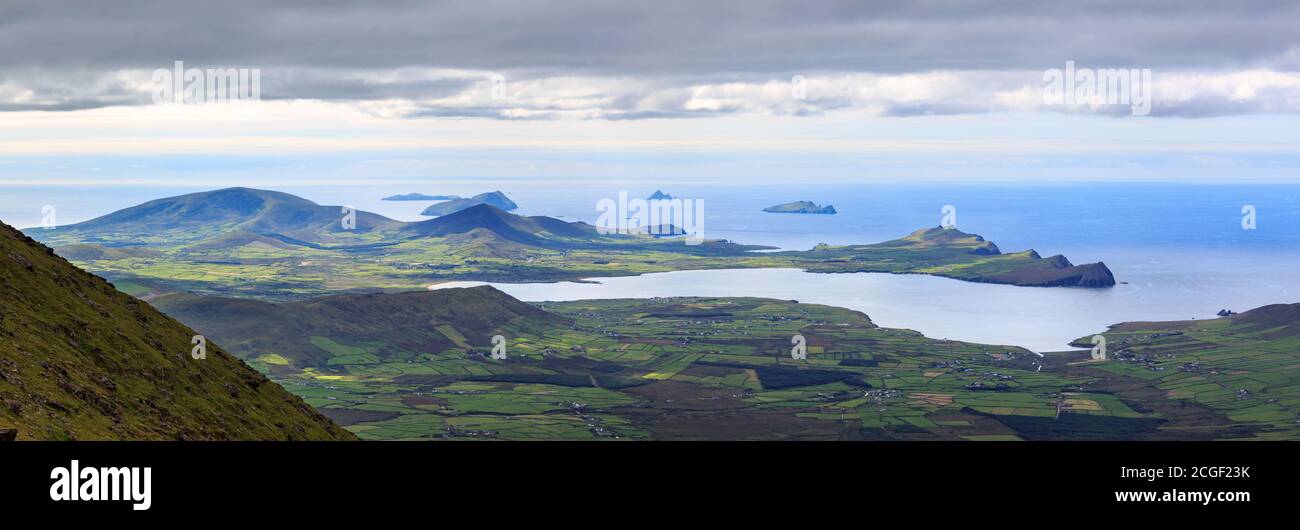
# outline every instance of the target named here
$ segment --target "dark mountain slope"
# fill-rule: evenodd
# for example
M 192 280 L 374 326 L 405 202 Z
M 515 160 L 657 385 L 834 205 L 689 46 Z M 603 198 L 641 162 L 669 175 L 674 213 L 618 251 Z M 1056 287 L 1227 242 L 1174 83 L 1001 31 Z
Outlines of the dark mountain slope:
M 481 204 L 430 220 L 409 224 L 401 228 L 401 233 L 409 237 L 442 237 L 467 233 L 476 229 L 486 229 L 507 240 L 528 245 L 544 247 L 554 245 L 547 239 L 553 237 L 585 239 L 599 236 L 593 228 L 581 223 L 569 223 L 561 220 L 543 216 L 525 217 L 508 213 L 491 205 Z
M 379 359 L 400 358 L 455 349 L 490 348 L 492 335 L 500 334 L 514 335 L 573 324 L 570 319 L 549 313 L 513 298 L 490 286 L 392 294 L 337 295 L 311 300 L 278 304 L 239 299 L 176 294 L 162 296 L 150 301 L 159 309 L 220 341 L 238 355 L 249 358 L 267 354 L 280 355 L 298 367 L 325 366 L 339 351 L 321 338 L 350 347 L 362 348 Z
M 1119 333 L 1132 333 L 1156 331 L 1186 331 L 1202 327 L 1211 327 L 1208 323 L 1214 323 L 1223 327 L 1214 331 L 1225 336 L 1244 336 L 1248 338 L 1265 340 L 1300 337 L 1300 303 L 1293 304 L 1273 304 L 1215 319 L 1175 321 L 1138 321 L 1118 323 L 1110 326 L 1109 331 Z M 1090 347 L 1090 335 L 1075 341 L 1072 345 L 1080 347 Z M 1293 355 L 1300 356 L 1300 350 L 1296 350 Z M 1222 346 L 1216 343 L 1212 346 Z
M 1276 327 L 1288 327 L 1300 324 L 1300 303 L 1295 304 L 1276 304 L 1264 306 L 1231 316 L 1231 320 L 1238 323 L 1265 328 Z
M 350 434 L 209 340 L 205 359 L 193 359 L 191 339 L 197 333 L 146 304 L 119 291 L 104 280 L 79 269 L 16 230 L 0 224 L 0 431 L 16 429 L 18 440 L 81 440 L 264 440 L 353 439 Z
M 1039 261 L 1035 261 L 1005 273 L 989 275 L 990 279 L 996 282 L 1025 286 L 1051 287 L 1056 286 L 1091 287 L 1109 287 L 1115 285 L 1114 275 L 1103 262 L 1073 266 L 1064 256 L 1056 255 Z
M 306 199 L 282 192 L 237 187 L 157 199 L 80 223 L 59 227 L 54 230 L 34 230 L 31 235 L 58 246 L 63 238 L 71 236 L 108 245 L 121 244 L 138 244 L 147 238 L 159 238 L 173 242 L 194 241 L 237 230 L 257 234 L 280 234 L 310 242 L 329 242 L 332 236 L 344 234 L 342 207 L 320 205 Z M 360 233 L 399 227 L 402 223 L 372 213 L 357 211 L 354 232 Z
M 517 210 L 518 206 L 503 193 L 498 191 L 479 194 L 469 198 L 459 198 L 429 206 L 420 215 L 437 216 L 448 215 L 478 205 L 489 205 L 505 211 Z

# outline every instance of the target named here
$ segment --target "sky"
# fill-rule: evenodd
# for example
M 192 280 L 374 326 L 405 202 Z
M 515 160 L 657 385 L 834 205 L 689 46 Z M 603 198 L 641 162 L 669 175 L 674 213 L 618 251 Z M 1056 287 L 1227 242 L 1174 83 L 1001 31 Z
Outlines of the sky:
M 471 2 L 361 1 L 80 2 L 0 0 L 0 160 L 0 184 L 81 186 L 186 182 L 213 186 L 392 181 L 446 178 L 649 179 L 688 178 L 723 182 L 1006 181 L 1300 181 L 1300 2 L 1233 1 L 961 1 L 871 2 L 745 0 L 741 1 L 561 2 L 475 0 Z M 180 102 L 158 93 L 179 60 L 184 68 L 258 71 L 258 102 Z M 1095 102 L 1077 89 L 1087 78 L 1069 77 L 1073 98 L 1053 98 L 1052 88 L 1065 71 L 1134 73 L 1122 91 L 1101 82 Z

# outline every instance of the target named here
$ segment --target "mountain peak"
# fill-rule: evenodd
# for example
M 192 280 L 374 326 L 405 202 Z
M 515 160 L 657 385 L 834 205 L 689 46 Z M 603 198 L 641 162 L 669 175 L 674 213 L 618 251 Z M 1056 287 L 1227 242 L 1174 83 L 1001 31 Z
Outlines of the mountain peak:
M 477 229 L 489 230 L 503 239 L 518 243 L 539 246 L 548 246 L 544 236 L 548 234 L 564 237 L 586 237 L 591 235 L 575 224 L 544 216 L 530 217 L 515 215 L 489 204 L 478 204 L 437 218 L 410 224 L 403 228 L 404 232 L 415 237 L 442 236 L 468 233 Z
M 327 241 L 346 229 L 361 232 L 399 226 L 398 222 L 373 213 L 356 211 L 353 228 L 345 228 L 343 223 L 346 213 L 342 207 L 322 205 L 290 193 L 243 187 L 233 187 L 156 199 L 77 224 L 61 226 L 56 230 L 37 230 L 32 234 L 57 246 L 77 238 L 101 241 L 110 245 L 139 244 L 141 233 L 156 238 L 165 236 L 178 242 L 194 242 L 228 232 L 242 230 L 257 234 L 282 234 L 299 240 L 315 242 Z
M 500 191 L 493 191 L 479 194 L 469 198 L 456 199 L 432 205 L 420 213 L 429 216 L 446 216 L 465 209 L 484 204 L 493 206 L 504 211 L 516 210 L 519 206 Z

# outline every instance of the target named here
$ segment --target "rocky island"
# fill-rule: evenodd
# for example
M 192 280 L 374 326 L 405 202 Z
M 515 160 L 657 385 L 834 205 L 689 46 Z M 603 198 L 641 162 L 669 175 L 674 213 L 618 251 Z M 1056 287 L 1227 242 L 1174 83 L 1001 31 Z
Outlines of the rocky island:
M 453 213 L 475 206 L 486 204 L 504 211 L 511 211 L 517 209 L 518 205 L 511 200 L 503 193 L 499 191 L 494 191 L 476 195 L 469 198 L 458 198 L 442 203 L 432 205 L 422 211 L 420 215 L 433 216 L 441 216 Z
M 832 205 L 820 206 L 811 201 L 797 201 L 764 208 L 763 212 L 776 213 L 816 214 L 836 214 L 837 212 Z
M 454 200 L 461 198 L 455 195 L 430 195 L 419 193 L 402 194 L 394 195 L 382 198 L 382 200 L 389 201 L 431 201 Z

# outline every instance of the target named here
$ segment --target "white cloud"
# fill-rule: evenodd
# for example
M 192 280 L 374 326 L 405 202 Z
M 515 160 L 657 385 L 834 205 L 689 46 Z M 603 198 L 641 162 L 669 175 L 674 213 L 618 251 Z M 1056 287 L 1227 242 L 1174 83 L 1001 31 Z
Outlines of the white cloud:
M 794 98 L 790 78 L 750 77 L 734 79 L 699 79 L 680 77 L 652 80 L 630 77 L 566 76 L 511 79 L 496 87 L 493 80 L 501 74 L 485 71 L 406 68 L 388 72 L 357 71 L 334 80 L 326 70 L 264 72 L 263 99 L 317 101 L 351 105 L 384 118 L 476 117 L 507 120 L 560 119 L 622 119 L 711 116 L 741 114 L 807 116 L 838 112 L 862 112 L 884 116 L 1016 112 L 1123 115 L 1126 109 L 1103 105 L 1048 105 L 1043 102 L 1042 71 L 940 71 L 893 74 L 865 73 L 804 73 L 806 98 Z M 1300 72 L 1269 69 L 1229 71 L 1154 71 L 1152 116 L 1200 117 L 1260 113 L 1300 113 Z M 22 111 L 43 109 L 77 111 L 105 106 L 152 105 L 150 71 L 121 71 L 93 76 L 31 82 L 42 77 L 10 77 L 0 81 L 0 110 Z

